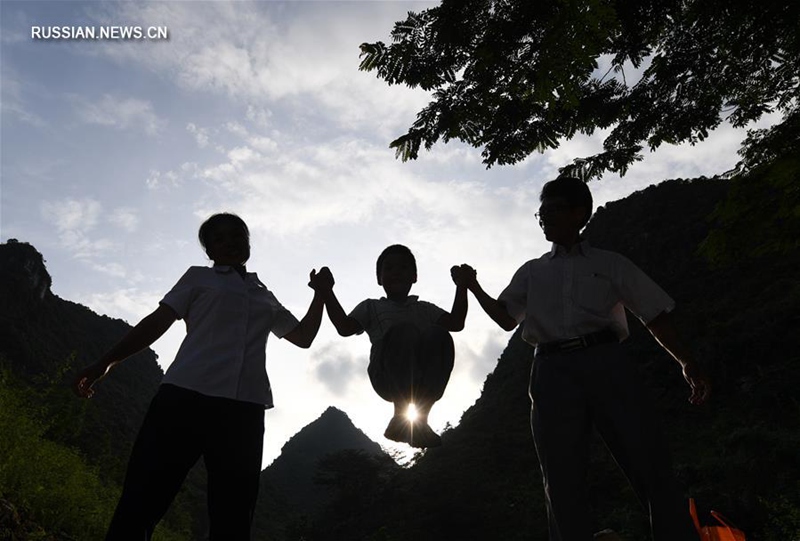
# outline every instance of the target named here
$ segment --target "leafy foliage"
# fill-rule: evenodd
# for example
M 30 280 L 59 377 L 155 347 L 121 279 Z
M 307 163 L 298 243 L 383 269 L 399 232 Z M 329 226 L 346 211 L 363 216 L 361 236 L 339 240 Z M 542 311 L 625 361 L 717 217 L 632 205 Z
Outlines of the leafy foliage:
M 311 539 L 336 541 L 342 539 L 359 539 L 371 536 L 372 532 L 379 531 L 381 526 L 381 513 L 375 513 L 375 509 L 390 509 L 394 507 L 390 495 L 399 469 L 394 461 L 386 454 L 372 454 L 362 450 L 346 449 L 327 456 L 320 460 L 316 468 L 315 481 L 321 487 L 327 487 L 333 490 L 332 498 L 329 503 L 314 521 Z
M 0 440 L 0 495 L 14 502 L 27 511 L 36 526 L 8 523 L 0 524 L 0 537 L 12 539 L 38 538 L 43 539 L 97 539 L 102 537 L 113 513 L 120 490 L 117 485 L 102 477 L 96 468 L 89 465 L 79 453 L 46 437 L 52 419 L 45 420 L 33 415 L 25 389 L 14 385 L 10 373 L 6 369 L 0 379 Z M 165 541 L 184 539 L 184 536 L 161 526 L 155 538 Z
M 390 84 L 404 84 L 432 92 L 432 101 L 422 109 L 407 132 L 390 143 L 402 160 L 416 159 L 422 145 L 428 150 L 438 141 L 456 139 L 481 149 L 485 165 L 517 163 L 532 153 L 558 147 L 562 139 L 607 129 L 602 153 L 578 158 L 562 172 L 589 180 L 609 170 L 622 174 L 640 157 L 644 147 L 654 150 L 662 145 L 701 141 L 726 118 L 735 126 L 743 126 L 775 110 L 784 114 L 783 144 L 797 146 L 800 99 L 800 3 L 775 0 L 756 3 L 739 0 L 547 0 L 533 3 L 525 0 L 444 0 L 439 6 L 414 14 L 394 24 L 390 46 L 381 42 L 361 44 L 361 70 L 371 71 Z
M 729 264 L 747 258 L 761 258 L 768 254 L 788 255 L 797 253 L 800 248 L 800 147 L 797 152 L 789 153 L 758 166 L 747 173 L 733 177 L 729 196 L 719 204 L 713 215 L 718 224 L 702 245 L 702 250 L 716 265 Z

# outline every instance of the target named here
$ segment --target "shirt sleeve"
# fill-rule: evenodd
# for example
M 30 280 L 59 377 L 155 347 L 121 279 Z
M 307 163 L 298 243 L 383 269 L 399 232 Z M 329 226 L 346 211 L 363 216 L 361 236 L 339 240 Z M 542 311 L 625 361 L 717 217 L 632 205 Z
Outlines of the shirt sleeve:
M 349 316 L 355 319 L 360 324 L 361 328 L 356 334 L 362 334 L 369 326 L 371 322 L 370 319 L 370 307 L 371 299 L 366 299 L 358 304 L 350 313 Z
M 528 262 L 517 270 L 508 286 L 500 293 L 497 300 L 504 305 L 510 316 L 519 324 L 525 319 L 528 298 L 529 281 L 530 271 Z
M 646 324 L 662 313 L 672 311 L 675 306 L 675 301 L 654 281 L 637 266 L 629 260 L 623 256 L 619 256 L 619 282 L 617 286 L 622 304 L 632 312 L 639 319 Z
M 174 310 L 179 319 L 184 319 L 188 313 L 196 284 L 194 268 L 190 268 L 184 274 L 159 303 L 168 306 Z
M 270 300 L 273 310 L 273 317 L 271 323 L 271 332 L 279 338 L 281 338 L 296 328 L 300 321 L 270 293 Z

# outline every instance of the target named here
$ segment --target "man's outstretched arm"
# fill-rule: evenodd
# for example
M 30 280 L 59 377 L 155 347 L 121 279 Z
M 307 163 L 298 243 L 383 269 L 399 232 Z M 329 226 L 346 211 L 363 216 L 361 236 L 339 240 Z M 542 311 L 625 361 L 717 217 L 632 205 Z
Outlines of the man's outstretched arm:
M 504 304 L 500 301 L 492 297 L 483 290 L 477 279 L 477 274 L 472 267 L 466 266 L 471 269 L 470 278 L 467 283 L 467 287 L 473 294 L 486 314 L 502 328 L 506 331 L 511 331 L 515 329 L 518 323 L 509 313 Z
M 692 404 L 698 405 L 704 403 L 710 395 L 711 389 L 710 383 L 699 365 L 695 360 L 681 338 L 674 324 L 672 315 L 667 312 L 663 312 L 648 323 L 647 328 L 662 347 L 681 365 L 684 378 L 690 386 L 691 392 L 689 400 Z

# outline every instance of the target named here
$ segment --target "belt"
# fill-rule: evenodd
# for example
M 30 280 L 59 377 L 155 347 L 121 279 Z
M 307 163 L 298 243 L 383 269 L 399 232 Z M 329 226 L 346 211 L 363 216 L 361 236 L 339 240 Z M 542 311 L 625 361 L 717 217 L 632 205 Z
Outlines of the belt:
M 580 350 L 597 345 L 619 342 L 619 338 L 613 330 L 606 329 L 584 335 L 562 340 L 553 341 L 537 345 L 535 351 L 535 356 Z

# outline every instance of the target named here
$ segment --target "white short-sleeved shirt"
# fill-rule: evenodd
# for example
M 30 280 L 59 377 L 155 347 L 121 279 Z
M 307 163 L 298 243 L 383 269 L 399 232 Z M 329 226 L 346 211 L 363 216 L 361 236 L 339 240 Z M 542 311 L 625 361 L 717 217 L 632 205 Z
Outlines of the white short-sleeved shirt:
M 266 370 L 266 344 L 269 331 L 280 338 L 295 328 L 299 322 L 276 298 L 258 278 L 255 273 L 245 273 L 244 280 L 234 268 L 228 266 L 190 267 L 161 302 L 174 310 L 179 318 L 185 321 L 187 332 L 174 361 L 167 370 L 162 382 L 172 384 L 208 395 L 261 404 L 268 408 L 273 406 L 272 392 Z
M 629 334 L 624 308 L 627 308 L 646 324 L 663 312 L 670 312 L 676 304 L 657 284 L 627 258 L 614 252 L 590 247 L 587 241 L 582 241 L 567 252 L 563 247 L 554 245 L 550 252 L 536 259 L 526 262 L 515 274 L 510 283 L 498 298 L 518 324 L 524 322 L 523 339 L 532 345 L 570 338 L 609 328 L 612 328 L 623 341 Z
M 421 330 L 437 323 L 440 317 L 448 312 L 434 304 L 419 300 L 417 296 L 410 295 L 402 302 L 396 302 L 384 297 L 377 299 L 367 299 L 358 304 L 349 315 L 357 321 L 367 333 L 372 344 L 370 359 L 375 359 L 380 353 L 382 340 L 389 328 L 398 323 L 413 323 Z

